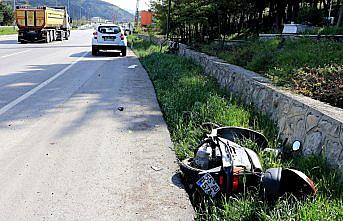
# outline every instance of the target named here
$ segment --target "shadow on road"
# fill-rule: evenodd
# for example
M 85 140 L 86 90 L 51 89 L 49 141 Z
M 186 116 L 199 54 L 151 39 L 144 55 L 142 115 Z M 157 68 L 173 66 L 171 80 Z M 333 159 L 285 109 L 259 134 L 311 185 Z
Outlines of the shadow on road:
M 117 57 L 121 56 L 121 53 L 118 51 L 101 51 L 95 56 L 108 57 Z
M 18 41 L 16 40 L 0 40 L 0 45 L 3 44 L 18 44 Z
M 154 91 L 146 87 L 146 80 L 153 87 L 147 76 L 141 76 L 141 71 L 138 67 L 134 69 L 127 68 L 133 65 L 140 65 L 137 59 L 133 56 L 121 57 L 119 52 L 100 52 L 99 56 L 92 56 L 90 52 L 80 61 L 64 74 L 59 77 L 30 97 L 0 116 L 0 130 L 8 128 L 9 123 L 14 128 L 16 125 L 11 122 L 18 122 L 28 119 L 38 119 L 47 114 L 59 112 L 62 104 L 64 109 L 74 109 L 65 102 L 70 98 L 81 99 L 85 99 L 85 96 L 92 96 L 92 102 L 84 109 L 83 114 L 69 124 L 64 127 L 57 136 L 66 136 L 76 130 L 90 118 L 95 115 L 104 110 L 111 110 L 115 116 L 124 121 L 122 129 L 129 131 L 150 131 L 154 129 L 164 121 L 157 104 L 151 105 L 151 100 L 156 100 Z M 28 65 L 25 71 L 20 71 L 4 75 L 0 75 L 0 108 L 36 87 L 43 82 L 47 80 L 68 66 L 70 64 L 53 64 L 49 65 Z M 126 117 L 125 111 L 132 111 L 131 108 L 138 107 L 144 107 L 144 112 L 139 111 L 135 116 Z M 85 73 L 84 67 L 99 67 L 94 71 L 89 73 Z M 84 51 L 72 55 L 69 57 L 81 57 L 86 52 Z M 90 76 L 80 86 L 80 79 L 84 79 L 85 74 Z M 123 112 L 116 111 L 119 106 L 125 107 Z M 26 125 L 17 125 L 18 130 Z M 115 87 L 116 84 L 120 84 L 119 86 Z
M 179 172 L 177 173 L 176 173 L 172 176 L 171 180 L 174 185 L 181 189 L 185 189 L 185 187 L 182 181 L 181 173 Z
M 122 54 L 118 51 L 101 51 L 96 55 L 90 55 L 90 57 L 120 57 L 121 55 Z M 81 57 L 83 56 L 83 52 L 79 52 L 81 53 L 76 53 L 70 56 L 73 57 Z
M 125 58 L 134 58 L 134 56 L 131 56 L 129 53 L 127 56 L 123 57 L 121 56 L 121 52 L 117 51 L 101 51 L 96 55 L 91 55 L 91 53 L 90 52 L 88 56 L 87 54 L 87 57 L 100 58 L 120 57 Z M 69 57 L 82 57 L 84 53 L 85 52 L 81 52 L 73 54 Z
M 9 43 L 12 44 L 17 44 L 21 46 L 19 47 L 1 47 L 1 44 L 7 44 L 0 41 L 0 49 L 18 49 L 22 48 L 39 49 L 43 49 L 60 48 L 90 48 L 90 46 L 88 45 L 61 45 L 57 43 L 47 44 L 40 44 L 43 46 L 37 46 L 41 43 L 34 43 L 20 44 L 15 41 L 17 43 Z M 13 40 L 8 40 L 11 41 Z

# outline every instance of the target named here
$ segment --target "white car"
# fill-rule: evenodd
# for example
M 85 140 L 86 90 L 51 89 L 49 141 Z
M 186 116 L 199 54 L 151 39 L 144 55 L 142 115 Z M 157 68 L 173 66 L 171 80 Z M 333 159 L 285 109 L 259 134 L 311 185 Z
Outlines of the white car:
M 126 36 L 124 32 L 120 26 L 113 24 L 101 24 L 96 27 L 94 34 L 93 32 L 92 45 L 92 55 L 97 55 L 100 49 L 101 50 L 120 50 L 122 55 L 122 56 L 126 56 L 127 48 L 127 41 Z

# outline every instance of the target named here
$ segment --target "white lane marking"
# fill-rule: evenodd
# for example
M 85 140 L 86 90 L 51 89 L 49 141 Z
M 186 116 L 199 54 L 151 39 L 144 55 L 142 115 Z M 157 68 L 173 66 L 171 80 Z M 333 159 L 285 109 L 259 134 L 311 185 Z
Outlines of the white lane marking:
M 31 50 L 24 50 L 26 51 L 22 51 L 10 54 L 2 56 L 1 58 L 5 58 L 16 55 L 30 51 Z
M 57 78 L 62 75 L 78 62 L 86 56 L 89 52 L 87 51 L 79 58 L 73 62 L 68 66 L 53 76 L 48 79 L 29 91 L 11 102 L 0 109 L 0 115 L 4 114 L 6 112 L 12 108 L 16 105 L 25 100 L 34 94 L 42 88 L 44 87 Z

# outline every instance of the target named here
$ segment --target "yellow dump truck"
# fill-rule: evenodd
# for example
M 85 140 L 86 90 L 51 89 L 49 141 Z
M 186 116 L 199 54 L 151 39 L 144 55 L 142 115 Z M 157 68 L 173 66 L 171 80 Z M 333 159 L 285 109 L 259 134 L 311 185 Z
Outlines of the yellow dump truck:
M 65 39 L 68 40 L 70 36 L 70 24 L 71 20 L 68 15 L 67 11 L 65 7 L 42 7 L 32 8 L 20 6 L 17 6 L 15 16 L 16 14 L 16 23 L 18 27 L 18 42 L 22 43 L 31 42 L 44 42 L 48 43 L 52 41 L 59 40 L 61 41 Z

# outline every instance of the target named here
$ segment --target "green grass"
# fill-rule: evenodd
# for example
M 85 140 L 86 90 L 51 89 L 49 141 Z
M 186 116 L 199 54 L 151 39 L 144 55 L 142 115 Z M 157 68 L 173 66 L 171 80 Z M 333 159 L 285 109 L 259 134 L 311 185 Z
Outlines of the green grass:
M 160 47 L 130 36 L 128 42 L 133 42 L 134 52 L 139 56 L 142 63 L 148 72 L 156 90 L 157 97 L 169 128 L 178 158 L 183 159 L 193 154 L 194 147 L 199 143 L 205 131 L 200 125 L 204 122 L 215 122 L 220 124 L 247 127 L 260 131 L 265 134 L 272 147 L 275 147 L 278 133 L 274 124 L 265 116 L 255 112 L 249 107 L 242 105 L 238 99 L 234 98 L 222 91 L 213 79 L 202 75 L 202 69 L 186 58 L 166 53 L 166 48 L 162 48 L 160 53 Z M 343 215 L 343 186 L 336 171 L 331 169 L 322 158 L 317 156 L 303 157 L 299 156 L 284 162 L 258 151 L 265 169 L 274 166 L 285 166 L 298 168 L 313 179 L 319 189 L 316 197 L 299 201 L 288 195 L 277 201 L 275 205 L 269 205 L 259 198 L 255 191 L 251 191 L 232 197 L 225 197 L 215 202 L 207 203 L 204 198 L 203 205 L 196 205 L 197 220 L 340 220 Z M 254 144 L 246 144 L 255 150 Z
M 204 45 L 200 48 L 203 52 L 220 57 L 229 63 L 235 64 L 256 72 L 260 73 L 272 80 L 274 84 L 290 88 L 297 92 L 331 104 L 343 108 L 343 93 L 337 93 L 337 85 L 338 91 L 342 91 L 343 75 L 343 43 L 331 41 L 317 41 L 306 39 L 281 41 L 281 39 L 273 39 L 275 40 L 264 41 L 254 40 L 238 46 L 229 47 L 223 49 L 213 44 L 208 45 Z M 306 82 L 311 82 L 311 84 L 306 84 Z
M 0 30 L 0 35 L 4 35 L 17 34 L 17 29 L 12 27 L 1 27 Z
M 308 34 L 325 35 L 343 35 L 343 27 L 332 26 L 330 27 L 317 27 L 313 29 L 308 30 L 303 34 Z

